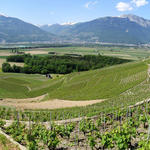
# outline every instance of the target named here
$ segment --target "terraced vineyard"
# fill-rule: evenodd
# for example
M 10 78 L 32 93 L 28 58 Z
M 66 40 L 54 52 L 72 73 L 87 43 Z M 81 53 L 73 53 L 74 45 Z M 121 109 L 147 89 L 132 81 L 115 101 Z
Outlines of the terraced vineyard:
M 53 75 L 53 79 L 48 79 L 44 76 L 40 75 L 28 75 L 22 74 L 0 73 L 0 96 L 1 100 L 0 115 L 1 120 L 0 123 L 1 129 L 15 140 L 29 149 L 73 149 L 145 149 L 150 146 L 147 140 L 148 136 L 147 132 L 149 124 L 149 103 L 144 103 L 137 107 L 129 107 L 129 106 L 141 101 L 150 99 L 150 83 L 147 72 L 148 68 L 149 60 L 144 61 L 141 61 L 123 64 L 92 71 L 73 73 L 66 75 Z M 58 99 L 58 101 L 65 100 L 77 101 L 77 102 L 89 100 L 102 100 L 101 102 L 91 105 L 79 107 L 66 108 L 52 109 L 52 108 L 41 110 L 40 107 L 37 109 L 22 109 L 22 107 L 16 107 L 18 103 L 27 103 L 27 105 L 34 104 L 41 104 L 45 102 L 53 102 L 54 99 Z
M 30 149 L 55 149 L 59 148 L 63 149 L 67 148 L 68 149 L 90 149 L 94 150 L 99 149 L 121 149 L 119 150 L 128 149 L 134 149 L 145 150 L 149 149 L 150 144 L 149 139 L 150 132 L 149 134 L 150 108 L 150 103 L 146 102 L 135 107 L 131 107 L 115 109 L 108 113 L 102 113 L 93 118 L 89 119 L 82 117 L 81 120 L 75 121 L 70 120 L 70 122 L 64 124 L 58 125 L 58 122 L 52 122 L 51 120 L 45 124 L 41 122 L 35 121 L 37 122 L 31 122 L 31 115 L 28 122 L 20 122 L 18 115 L 17 120 L 11 124 L 6 121 L 0 120 L 0 126 L 4 132 L 13 137 L 16 141 Z
M 132 62 L 134 63 L 129 63 L 121 65 L 117 65 L 115 66 L 96 70 L 77 73 L 72 73 L 68 75 L 62 76 L 57 76 L 53 78 L 55 79 L 50 80 L 45 77 L 46 76 L 38 75 L 12 74 L 6 74 L 0 73 L 0 98 L 28 98 L 40 96 L 48 93 L 47 99 L 55 99 L 78 100 L 84 100 L 105 99 L 110 98 L 116 96 L 137 85 L 146 79 L 147 75 L 147 70 L 148 66 L 147 66 L 146 62 Z

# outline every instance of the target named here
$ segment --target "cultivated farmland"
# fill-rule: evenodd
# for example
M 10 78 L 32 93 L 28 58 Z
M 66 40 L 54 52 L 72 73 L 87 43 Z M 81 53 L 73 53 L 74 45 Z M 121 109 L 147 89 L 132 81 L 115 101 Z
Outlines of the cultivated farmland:
M 72 73 L 68 75 L 63 76 L 59 76 L 51 80 L 47 79 L 45 76 L 39 75 L 12 74 L 0 73 L 0 83 L 1 81 L 0 87 L 1 91 L 0 92 L 0 98 L 30 98 L 40 96 L 46 94 L 48 94 L 46 98 L 49 99 L 53 99 L 76 100 L 88 100 L 105 99 L 110 98 L 116 96 L 137 85 L 146 79 L 148 66 L 146 63 L 141 61 L 142 62 L 136 62 L 124 64 L 97 70 L 77 73 Z
M 147 129 L 148 131 L 149 113 L 150 83 L 148 74 L 150 59 L 144 59 L 136 61 L 95 70 L 91 70 L 82 72 L 75 72 L 65 75 L 55 74 L 51 74 L 52 79 L 46 78 L 46 76 L 38 74 L 6 73 L 0 73 L 0 119 L 1 117 L 0 124 L 1 130 L 5 132 L 20 144 L 30 149 L 71 149 L 132 149 L 148 148 L 149 143 L 145 140 L 148 138 Z M 120 144 L 118 140 L 124 141 Z

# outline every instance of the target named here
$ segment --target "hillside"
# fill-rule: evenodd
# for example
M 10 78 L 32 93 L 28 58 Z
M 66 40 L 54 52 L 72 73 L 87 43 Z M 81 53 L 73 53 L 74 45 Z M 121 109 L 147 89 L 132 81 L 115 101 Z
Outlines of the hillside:
M 72 25 L 61 25 L 57 24 L 49 26 L 42 26 L 41 29 L 63 37 L 63 38 L 67 40 L 71 39 L 71 41 L 86 42 L 96 42 L 117 43 L 138 44 L 145 43 L 149 43 L 150 41 L 150 21 L 140 17 L 133 15 L 122 15 L 124 16 L 116 17 L 106 17 L 100 18 L 87 22 L 79 23 Z
M 121 65 L 118 65 L 97 70 L 77 73 L 73 73 L 65 76 L 56 77 L 51 80 L 44 77 L 46 76 L 36 75 L 14 74 L 0 73 L 0 98 L 24 98 L 42 96 L 40 95 L 48 94 L 47 99 L 55 99 L 78 100 L 85 100 L 104 99 L 114 97 L 127 90 L 137 85 L 146 79 L 147 75 L 147 64 L 144 62 L 134 62 L 125 64 Z
M 52 34 L 48 33 L 33 25 L 29 23 L 27 23 L 21 20 L 16 18 L 8 17 L 1 15 L 0 16 L 0 43 L 5 43 L 5 42 L 9 43 L 16 42 L 29 42 L 46 41 L 51 41 L 51 42 L 55 40 L 56 38 L 57 37 Z
M 72 28 L 72 25 L 66 25 L 54 24 L 52 25 L 44 25 L 40 27 L 41 29 L 54 34 L 60 35 L 64 35 L 68 30 Z

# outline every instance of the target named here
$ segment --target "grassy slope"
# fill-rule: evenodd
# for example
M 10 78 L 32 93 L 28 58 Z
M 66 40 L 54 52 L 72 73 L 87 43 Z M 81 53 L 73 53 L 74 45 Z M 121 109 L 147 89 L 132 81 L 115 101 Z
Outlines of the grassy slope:
M 51 93 L 50 92 L 50 97 L 55 98 L 61 98 L 73 100 L 83 100 L 98 99 L 109 98 L 117 95 L 123 92 L 141 82 L 146 78 L 146 74 L 147 66 L 143 63 L 130 63 L 128 64 L 115 66 L 99 70 L 84 72 L 79 74 L 77 73 L 67 76 L 62 86 L 58 89 Z
M 78 73 L 74 73 L 51 80 L 46 79 L 44 76 L 38 75 L 13 74 L 6 74 L 0 73 L 0 97 L 5 98 L 21 98 L 34 97 L 42 95 L 48 93 L 48 98 L 50 99 L 59 98 L 57 99 L 80 100 L 86 100 L 99 99 L 115 97 L 116 96 L 130 88 L 134 87 L 146 79 L 147 73 L 147 64 L 144 62 L 134 62 L 132 63 L 124 64 L 97 70 Z M 31 92 L 29 89 L 30 86 Z

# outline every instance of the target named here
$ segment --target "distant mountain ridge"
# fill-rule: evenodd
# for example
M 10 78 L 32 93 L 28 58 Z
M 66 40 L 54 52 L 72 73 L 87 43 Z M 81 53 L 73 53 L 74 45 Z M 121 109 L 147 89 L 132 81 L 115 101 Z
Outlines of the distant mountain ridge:
M 107 43 L 113 43 L 118 44 L 116 43 L 129 44 L 150 44 L 150 20 L 145 19 L 131 14 L 127 15 L 123 15 L 118 17 L 104 17 L 92 20 L 92 21 L 77 23 L 76 24 L 72 23 L 63 24 L 63 25 L 58 24 L 50 25 L 46 25 L 39 27 L 23 21 L 19 19 L 2 15 L 0 15 L 0 43 L 5 43 L 28 42 L 52 42 L 50 43 L 65 42 L 71 43 L 76 42 L 91 42 L 96 43 L 100 42 Z
M 6 16 L 2 15 L 0 15 L 0 43 L 5 43 L 5 42 L 9 43 L 14 42 L 28 42 L 45 41 L 51 41 L 55 40 L 56 37 L 52 34 L 45 31 L 44 31 L 38 27 L 33 25 L 29 23 L 27 23 L 19 19 Z
M 150 27 L 150 20 L 147 20 L 141 17 L 135 15 L 129 14 L 131 15 L 123 15 L 119 17 L 123 18 L 127 18 L 131 21 L 132 21 L 144 27 Z
M 136 16 L 131 14 L 127 15 L 123 15 L 119 17 L 105 17 L 96 19 L 91 21 L 69 25 L 62 25 L 56 24 L 49 26 L 42 26 L 41 29 L 46 30 L 44 31 L 50 32 L 59 36 L 61 36 L 67 39 L 68 40 L 80 42 L 96 42 L 117 43 L 137 44 L 141 44 L 150 43 L 150 20 L 147 20 L 141 17 Z

